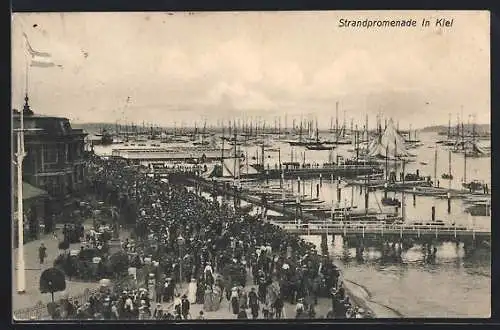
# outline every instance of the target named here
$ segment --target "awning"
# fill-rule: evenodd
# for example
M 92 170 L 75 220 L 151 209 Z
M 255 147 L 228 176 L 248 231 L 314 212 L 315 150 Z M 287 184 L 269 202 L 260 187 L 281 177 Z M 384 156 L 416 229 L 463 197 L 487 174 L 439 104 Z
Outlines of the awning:
M 35 199 L 36 198 L 45 197 L 49 195 L 46 191 L 31 185 L 29 183 L 23 182 L 22 186 L 23 192 L 23 200 Z M 14 198 L 17 198 L 17 185 L 14 185 Z

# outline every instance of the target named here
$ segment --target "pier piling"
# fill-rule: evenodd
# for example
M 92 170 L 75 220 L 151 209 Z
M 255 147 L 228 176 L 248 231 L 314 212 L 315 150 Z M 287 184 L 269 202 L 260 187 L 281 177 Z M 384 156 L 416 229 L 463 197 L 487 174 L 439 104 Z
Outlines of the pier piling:
M 319 198 L 320 190 L 320 184 L 317 184 L 316 187 L 316 198 Z
M 435 220 L 435 206 L 432 206 L 431 211 L 431 217 L 433 223 Z
M 328 250 L 327 243 L 328 240 L 327 235 L 326 233 L 321 235 L 321 249 L 323 254 L 327 254 Z
M 451 195 L 448 191 L 447 196 L 447 211 L 449 215 L 451 212 Z

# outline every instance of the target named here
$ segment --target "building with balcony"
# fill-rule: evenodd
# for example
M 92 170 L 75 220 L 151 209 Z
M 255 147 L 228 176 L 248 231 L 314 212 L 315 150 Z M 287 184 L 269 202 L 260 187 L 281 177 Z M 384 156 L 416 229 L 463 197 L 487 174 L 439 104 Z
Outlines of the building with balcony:
M 26 154 L 23 164 L 23 181 L 46 191 L 55 203 L 50 203 L 53 207 L 60 208 L 83 188 L 86 171 L 84 156 L 84 140 L 87 134 L 82 129 L 73 129 L 67 118 L 38 115 L 31 110 L 27 94 L 23 110 L 24 134 L 24 141 Z M 17 110 L 13 113 L 13 128 L 17 130 L 20 126 L 20 114 Z M 13 138 L 13 152 L 16 153 L 15 132 Z M 57 213 L 63 210 L 48 210 L 48 212 Z M 12 174 L 16 175 L 15 168 Z

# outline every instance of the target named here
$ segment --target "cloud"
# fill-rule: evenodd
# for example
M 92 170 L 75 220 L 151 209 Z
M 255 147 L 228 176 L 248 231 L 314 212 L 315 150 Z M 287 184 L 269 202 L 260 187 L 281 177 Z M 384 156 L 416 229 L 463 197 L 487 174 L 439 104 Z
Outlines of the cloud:
M 303 86 L 305 77 L 300 67 L 296 62 L 286 61 L 280 61 L 279 59 L 272 64 L 267 66 L 266 70 L 263 75 L 264 75 L 264 79 L 263 84 L 270 88 L 270 89 L 274 89 L 280 92 L 286 92 L 289 94 L 293 94 L 293 92 L 297 92 Z
M 256 19 L 245 13 L 237 14 L 162 15 L 137 13 L 131 14 L 76 14 L 66 14 L 63 20 L 60 14 L 23 14 L 25 24 L 13 21 L 12 50 L 12 75 L 13 105 L 22 107 L 24 92 L 24 47 L 21 31 L 37 23 L 47 33 L 30 34 L 30 41 L 37 50 L 51 52 L 64 69 L 50 70 L 34 70 L 30 74 L 30 91 L 33 108 L 48 115 L 74 113 L 83 120 L 90 121 L 106 117 L 114 121 L 127 96 L 131 96 L 133 101 L 124 115 L 128 120 L 166 122 L 193 119 L 201 115 L 222 118 L 239 115 L 247 111 L 253 116 L 277 116 L 316 113 L 318 117 L 329 117 L 335 110 L 335 102 L 340 101 L 342 109 L 362 117 L 367 112 L 372 114 L 381 108 L 391 115 L 403 112 L 408 121 L 425 123 L 426 118 L 418 118 L 418 114 L 433 115 L 434 120 L 447 122 L 447 112 L 457 112 L 463 104 L 464 112 L 478 112 L 478 118 L 489 118 L 489 44 L 487 24 L 470 16 L 453 13 L 459 23 L 454 28 L 437 33 L 432 29 L 400 32 L 382 31 L 339 30 L 336 26 L 337 13 L 309 14 L 280 14 L 274 17 Z M 429 110 L 421 105 L 428 101 L 434 106 Z
M 329 98 L 332 94 L 339 94 L 348 93 L 353 91 L 360 92 L 368 92 L 382 89 L 386 87 L 386 80 L 384 72 L 381 71 L 375 58 L 365 51 L 356 49 L 345 52 L 325 67 L 317 71 L 313 78 L 312 93 L 316 92 L 316 96 Z
M 221 82 L 208 91 L 207 98 L 208 103 L 214 105 L 220 105 L 221 108 L 225 110 L 247 110 L 268 109 L 275 108 L 276 104 L 265 96 L 263 93 L 250 89 L 241 83 L 237 82 L 228 84 L 230 83 Z
M 186 55 L 186 53 L 177 48 L 172 48 L 158 56 L 156 60 L 160 62 L 158 70 L 161 75 L 169 81 L 183 82 L 199 77 L 198 67 L 193 67 L 193 63 L 191 59 Z
M 219 77 L 230 80 L 238 80 L 244 82 L 259 82 L 262 78 L 262 64 L 258 51 L 246 40 L 231 39 L 222 43 L 209 51 L 201 54 L 199 58 L 195 63 L 201 76 L 212 76 Z

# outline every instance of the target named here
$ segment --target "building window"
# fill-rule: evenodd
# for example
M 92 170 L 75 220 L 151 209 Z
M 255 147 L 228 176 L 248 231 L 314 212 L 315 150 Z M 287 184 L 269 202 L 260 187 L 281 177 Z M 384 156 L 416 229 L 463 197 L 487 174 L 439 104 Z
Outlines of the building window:
M 68 144 L 65 144 L 64 147 L 64 158 L 66 163 L 70 161 L 70 157 L 69 152 L 70 152 L 69 148 L 70 149 Z
M 57 163 L 58 159 L 58 150 L 56 146 L 54 145 L 50 145 L 52 146 L 45 145 L 44 148 L 44 162 L 47 163 Z
M 74 145 L 75 149 L 76 158 L 79 159 L 80 159 L 80 158 L 82 154 L 82 145 L 81 143 L 77 143 Z

